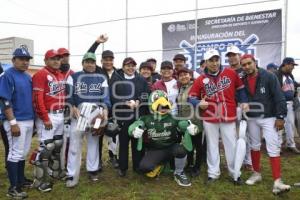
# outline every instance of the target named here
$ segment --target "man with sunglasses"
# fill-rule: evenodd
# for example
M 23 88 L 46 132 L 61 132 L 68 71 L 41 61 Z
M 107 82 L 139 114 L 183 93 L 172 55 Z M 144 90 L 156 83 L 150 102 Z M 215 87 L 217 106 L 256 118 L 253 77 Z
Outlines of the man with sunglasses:
M 43 192 L 52 191 L 52 185 L 49 181 L 48 172 L 52 177 L 56 178 L 60 177 L 62 172 L 60 158 L 60 154 L 63 142 L 64 113 L 65 87 L 64 76 L 59 69 L 61 65 L 61 55 L 55 50 L 51 49 L 46 52 L 44 61 L 46 65 L 34 75 L 32 80 L 33 88 L 33 99 L 34 107 L 37 117 L 36 121 L 37 131 L 39 135 L 40 147 L 37 156 L 33 162 L 35 166 L 35 182 L 34 186 Z

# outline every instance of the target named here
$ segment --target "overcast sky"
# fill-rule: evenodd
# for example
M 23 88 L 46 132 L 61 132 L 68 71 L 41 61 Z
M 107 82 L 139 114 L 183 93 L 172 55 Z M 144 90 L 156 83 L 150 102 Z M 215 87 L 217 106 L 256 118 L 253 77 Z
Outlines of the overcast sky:
M 81 69 L 81 58 L 100 33 L 107 33 L 109 37 L 109 41 L 105 44 L 105 49 L 110 49 L 116 52 L 125 52 L 125 31 L 126 23 L 124 19 L 126 15 L 126 0 L 70 0 L 70 23 L 71 27 L 70 42 L 71 60 L 72 68 L 76 70 Z M 67 0 L 0 0 L 0 21 L 54 25 L 59 26 L 67 26 Z M 161 51 L 137 53 L 136 51 L 158 50 L 162 48 L 162 23 L 167 22 L 187 20 L 195 19 L 195 11 L 189 12 L 144 18 L 130 19 L 128 22 L 128 51 L 135 52 L 128 55 L 135 58 L 139 63 L 149 57 L 156 57 L 160 62 L 162 54 Z M 10 37 L 14 36 L 28 38 L 34 40 L 35 65 L 43 65 L 43 56 L 46 50 L 53 48 L 67 47 L 68 41 L 68 35 L 67 28 L 63 27 L 54 27 L 32 26 L 0 23 L 0 38 Z M 285 0 L 280 0 L 266 3 L 202 10 L 204 8 L 219 7 L 250 2 L 257 2 L 262 0 L 248 0 L 244 1 L 236 0 L 198 0 L 198 18 L 227 15 L 266 10 L 284 8 Z M 195 0 L 128 0 L 128 18 L 136 17 L 187 10 L 194 10 L 196 5 Z M 288 20 L 287 43 L 287 55 L 300 59 L 299 45 L 300 27 L 299 13 L 300 1 L 296 0 L 288 0 Z M 116 65 L 118 68 L 126 55 L 123 53 L 118 53 L 115 60 Z M 79 25 L 110 20 L 116 20 L 113 22 L 96 24 L 85 26 L 76 26 Z M 97 53 L 100 61 L 100 55 L 103 47 L 99 47 Z M 300 69 L 298 74 L 300 78 Z

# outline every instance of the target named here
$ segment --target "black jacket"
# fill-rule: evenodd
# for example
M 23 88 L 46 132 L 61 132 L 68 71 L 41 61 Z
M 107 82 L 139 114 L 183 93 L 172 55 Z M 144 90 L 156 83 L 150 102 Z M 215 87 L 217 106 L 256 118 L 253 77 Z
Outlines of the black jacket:
M 283 119 L 287 113 L 287 108 L 285 98 L 280 86 L 278 79 L 275 75 L 261 68 L 258 68 L 258 73 L 256 83 L 255 95 L 253 97 L 249 91 L 249 85 L 247 79 L 247 74 L 244 78 L 243 81 L 245 85 L 247 95 L 249 100 L 250 106 L 250 110 L 247 114 L 248 117 L 261 117 L 266 118 L 271 117 L 275 117 L 279 119 Z M 261 109 L 261 111 L 254 112 L 253 109 Z M 260 105 L 256 104 L 259 103 Z
M 134 78 L 130 80 L 125 79 L 123 70 L 121 69 L 116 71 L 116 75 L 112 77 L 110 81 L 111 95 L 111 101 L 112 105 L 115 105 L 113 114 L 117 119 L 120 117 L 127 117 L 131 116 L 131 118 L 127 120 L 117 120 L 120 121 L 130 121 L 138 118 L 139 116 L 147 114 L 148 110 L 148 106 L 142 106 L 138 111 L 134 110 L 129 110 L 129 107 L 125 105 L 125 102 L 131 100 L 138 100 L 142 103 L 147 103 L 150 90 L 147 83 L 145 79 L 136 72 Z M 116 105 L 114 104 L 119 103 Z M 123 111 L 126 110 L 126 112 Z

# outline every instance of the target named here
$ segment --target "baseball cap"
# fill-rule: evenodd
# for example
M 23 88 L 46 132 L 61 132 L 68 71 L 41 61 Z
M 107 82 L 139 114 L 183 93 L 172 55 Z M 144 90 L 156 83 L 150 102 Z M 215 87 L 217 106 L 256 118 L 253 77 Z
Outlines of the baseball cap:
M 188 73 L 192 74 L 191 70 L 187 69 L 189 68 L 184 67 L 182 68 L 181 69 L 177 71 L 177 73 L 178 77 L 181 73 Z
M 167 69 L 165 68 L 173 69 L 173 65 L 172 62 L 168 61 L 163 61 L 161 64 L 161 69 Z
M 228 56 L 229 53 L 237 54 L 241 54 L 242 53 L 238 47 L 234 45 L 229 46 L 227 47 L 227 51 L 225 55 L 226 56 Z
M 265 67 L 268 69 L 276 69 L 279 67 L 274 63 L 270 63 Z
M 68 49 L 64 48 L 59 48 L 57 51 L 61 56 L 66 55 L 70 55 L 70 53 Z
M 131 57 L 128 57 L 124 59 L 123 62 L 123 66 L 128 64 L 132 64 L 137 65 L 136 61 Z
M 147 62 L 152 62 L 157 63 L 156 59 L 154 58 L 150 58 L 145 61 Z
M 213 49 L 208 49 L 204 54 L 204 60 L 208 60 L 214 56 L 216 56 L 220 57 L 219 52 L 217 50 Z
M 59 52 L 53 49 L 51 49 L 47 51 L 45 55 L 45 59 L 47 59 L 59 56 L 60 57 L 62 56 L 58 53 Z
M 84 54 L 82 61 L 84 61 L 90 59 L 94 61 L 96 61 L 96 55 L 94 53 L 88 52 Z
M 142 62 L 140 65 L 139 70 L 141 70 L 143 68 L 147 68 L 151 70 L 152 72 L 153 69 L 151 65 L 151 63 L 147 62 Z
M 244 60 L 245 59 L 249 58 L 253 60 L 255 60 L 254 56 L 251 54 L 245 54 L 241 57 L 240 61 Z
M 176 54 L 173 59 L 173 61 L 177 60 L 181 60 L 186 61 L 186 59 L 184 55 L 182 54 Z
M 104 58 L 109 57 L 114 58 L 114 53 L 113 52 L 109 50 L 106 50 L 102 52 L 102 58 Z
M 27 49 L 23 48 L 16 48 L 14 52 L 13 53 L 13 58 L 18 57 L 20 57 L 32 59 L 32 57 L 28 51 Z
M 298 66 L 297 62 L 296 64 L 294 58 L 290 57 L 287 57 L 283 59 L 282 64 L 282 65 L 287 64 L 293 64 L 294 66 Z

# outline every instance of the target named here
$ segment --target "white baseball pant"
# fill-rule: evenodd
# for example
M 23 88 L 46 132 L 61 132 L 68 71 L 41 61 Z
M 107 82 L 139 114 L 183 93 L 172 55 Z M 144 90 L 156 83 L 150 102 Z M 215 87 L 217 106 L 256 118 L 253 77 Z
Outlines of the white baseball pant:
M 9 145 L 9 151 L 7 160 L 12 162 L 16 162 L 20 161 L 25 160 L 30 150 L 32 137 L 33 131 L 34 120 L 17 121 L 17 123 L 20 129 L 20 136 L 16 137 L 13 137 L 11 133 L 11 128 L 9 123 L 6 119 L 3 124 L 5 130 L 7 134 L 7 137 Z
M 39 141 L 42 142 L 49 139 L 53 139 L 54 135 L 62 135 L 63 133 L 64 122 L 64 118 L 63 113 L 58 113 L 56 114 L 52 113 L 48 113 L 49 118 L 52 123 L 52 127 L 54 127 L 50 130 L 46 130 L 44 126 L 43 122 L 41 119 L 37 118 L 36 121 L 37 132 L 39 136 Z
M 286 141 L 287 147 L 296 147 L 295 141 L 294 140 L 295 122 L 295 114 L 293 108 L 293 102 L 291 101 L 287 101 L 287 115 L 285 119 L 285 126 L 284 124 L 286 136 Z
M 250 165 L 252 165 L 251 156 L 250 140 L 249 137 L 248 128 L 247 126 L 246 137 L 246 151 L 245 160 L 244 158 L 243 164 Z M 243 115 L 241 107 L 238 106 L 237 109 L 237 128 L 239 133 L 239 124 L 242 118 L 242 113 Z
M 269 118 L 263 118 L 251 119 L 247 120 L 248 126 L 248 130 L 249 132 L 251 149 L 255 151 L 259 151 L 261 146 L 261 130 L 266 142 L 266 147 L 269 157 L 276 157 L 280 156 L 280 137 L 281 137 L 274 127 L 276 118 L 275 117 L 271 117 Z
M 82 149 L 83 137 L 86 136 L 87 144 L 87 148 L 86 167 L 87 171 L 92 172 L 99 170 L 99 136 L 94 136 L 89 132 L 81 132 L 76 130 L 77 121 L 78 120 L 72 119 L 71 123 L 70 144 L 69 148 L 67 166 L 67 170 L 68 176 L 72 176 L 74 181 L 78 182 L 79 178 L 80 168 L 81 163 Z
M 215 178 L 219 178 L 220 174 L 220 163 L 219 144 L 219 140 L 220 134 L 224 145 L 225 153 L 229 174 L 232 177 L 234 177 L 234 167 L 235 151 L 237 139 L 236 124 L 235 122 L 225 123 L 212 123 L 203 121 L 204 129 L 206 134 L 207 144 L 207 157 L 208 173 L 208 177 Z

